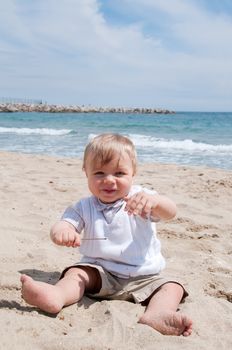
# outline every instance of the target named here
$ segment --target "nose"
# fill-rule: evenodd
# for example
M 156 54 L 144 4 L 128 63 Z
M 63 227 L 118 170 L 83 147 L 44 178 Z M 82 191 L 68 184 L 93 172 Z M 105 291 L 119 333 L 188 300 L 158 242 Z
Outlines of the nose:
M 113 183 L 114 181 L 114 176 L 109 174 L 110 175 L 106 175 L 104 179 L 104 182 L 107 183 Z

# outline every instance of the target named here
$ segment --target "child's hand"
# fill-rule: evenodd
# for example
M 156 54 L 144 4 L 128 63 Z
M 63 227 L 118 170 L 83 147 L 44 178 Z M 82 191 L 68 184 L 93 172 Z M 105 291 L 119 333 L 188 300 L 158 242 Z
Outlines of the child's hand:
M 126 197 L 123 199 L 127 202 L 125 208 L 129 215 L 139 215 L 144 218 L 148 218 L 150 216 L 151 212 L 158 204 L 158 199 L 157 201 L 155 195 L 150 195 L 143 191 L 142 191 L 135 194 L 130 197 Z
M 60 221 L 53 226 L 50 233 L 50 236 L 53 242 L 58 245 L 69 247 L 75 247 L 80 246 L 80 235 L 78 234 L 73 226 L 67 222 L 63 221 Z

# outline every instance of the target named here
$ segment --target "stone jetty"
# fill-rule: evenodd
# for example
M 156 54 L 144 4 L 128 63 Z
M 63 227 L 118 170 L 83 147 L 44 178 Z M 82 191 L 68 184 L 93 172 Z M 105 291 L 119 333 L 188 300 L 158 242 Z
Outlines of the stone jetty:
M 135 108 L 113 107 L 101 107 L 83 106 L 71 105 L 67 106 L 63 105 L 45 104 L 37 104 L 15 103 L 0 103 L 0 112 L 37 112 L 60 113 L 128 113 L 151 114 L 171 114 L 176 112 L 165 109 L 149 108 Z

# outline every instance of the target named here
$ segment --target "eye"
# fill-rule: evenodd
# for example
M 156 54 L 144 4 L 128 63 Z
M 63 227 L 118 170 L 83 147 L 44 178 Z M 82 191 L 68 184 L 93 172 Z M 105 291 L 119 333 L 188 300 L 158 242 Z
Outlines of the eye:
M 98 171 L 93 174 L 98 177 L 104 176 L 104 172 Z
M 125 173 L 123 171 L 119 171 L 115 173 L 116 178 L 117 177 L 121 177 L 125 175 Z

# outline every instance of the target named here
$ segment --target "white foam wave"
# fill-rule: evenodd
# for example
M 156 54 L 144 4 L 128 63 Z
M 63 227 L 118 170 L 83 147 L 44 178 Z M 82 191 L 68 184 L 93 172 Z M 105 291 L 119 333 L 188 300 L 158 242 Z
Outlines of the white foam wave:
M 0 127 L 0 133 L 10 133 L 26 135 L 36 134 L 39 135 L 44 135 L 59 136 L 68 134 L 73 131 L 72 130 L 66 129 L 58 129 L 40 128 L 14 128 Z
M 136 134 L 129 134 L 128 137 L 132 140 L 136 147 L 144 149 L 148 148 L 151 150 L 155 150 L 159 149 L 161 150 L 166 150 L 170 152 L 181 151 L 186 152 L 208 152 L 215 153 L 213 152 L 224 153 L 232 153 L 232 144 L 228 145 L 222 145 L 224 144 L 218 145 L 208 144 L 201 142 L 195 142 L 190 139 L 180 140 L 176 140 L 170 139 L 170 140 L 162 138 L 157 138 L 153 136 Z M 89 134 L 88 139 L 90 140 L 97 136 L 96 134 Z
M 90 142 L 93 138 L 97 136 L 99 134 L 95 134 L 91 133 L 88 135 L 88 141 Z
M 128 136 L 130 137 L 134 143 L 136 147 L 145 148 L 149 147 L 153 149 L 165 149 L 169 151 L 173 150 L 195 152 L 199 151 L 202 152 L 217 152 L 228 153 L 232 152 L 232 145 L 226 145 L 222 144 L 218 145 L 208 144 L 201 142 L 195 142 L 190 139 L 178 140 L 158 138 L 152 136 L 140 135 L 136 134 L 132 134 Z

